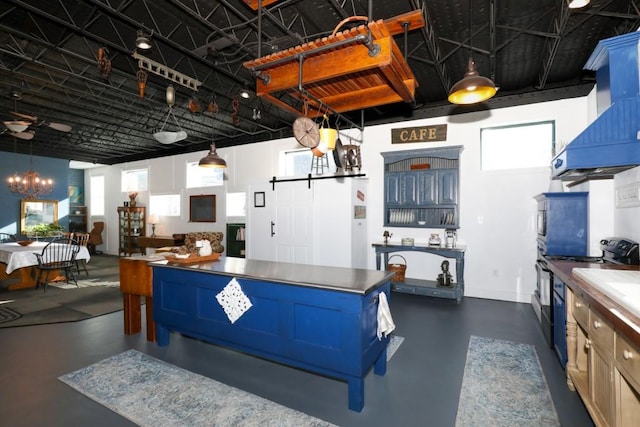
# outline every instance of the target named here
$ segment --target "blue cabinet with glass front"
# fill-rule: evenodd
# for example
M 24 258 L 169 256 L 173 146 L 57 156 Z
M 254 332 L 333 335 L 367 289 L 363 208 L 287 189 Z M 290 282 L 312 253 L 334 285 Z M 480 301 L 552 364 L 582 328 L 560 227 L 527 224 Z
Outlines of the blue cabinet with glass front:
M 441 228 L 455 229 L 459 227 L 459 203 L 458 199 L 459 189 L 458 179 L 459 169 L 459 159 L 462 146 L 440 148 L 398 151 L 381 153 L 384 158 L 384 226 L 403 227 Z

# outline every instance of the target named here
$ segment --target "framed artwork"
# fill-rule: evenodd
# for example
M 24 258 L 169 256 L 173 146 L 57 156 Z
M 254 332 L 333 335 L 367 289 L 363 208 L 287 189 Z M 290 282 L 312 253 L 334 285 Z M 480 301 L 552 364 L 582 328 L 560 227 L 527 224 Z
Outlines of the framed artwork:
M 216 222 L 216 195 L 190 195 L 189 214 L 189 222 Z
M 254 195 L 254 207 L 265 207 L 265 192 L 255 192 Z

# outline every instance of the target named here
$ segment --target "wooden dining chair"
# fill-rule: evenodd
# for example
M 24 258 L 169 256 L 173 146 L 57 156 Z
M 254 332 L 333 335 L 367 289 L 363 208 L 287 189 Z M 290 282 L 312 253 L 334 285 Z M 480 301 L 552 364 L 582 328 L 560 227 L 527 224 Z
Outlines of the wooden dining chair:
M 81 247 L 88 247 L 89 237 L 90 239 L 90 234 L 88 233 L 77 232 L 73 234 L 73 239 L 77 241 L 78 245 Z M 87 276 L 89 276 L 88 271 L 86 265 L 86 259 L 76 259 L 76 268 L 78 273 L 80 273 L 80 266 L 81 264 Z
M 38 274 L 36 282 L 36 288 L 43 284 L 46 293 L 49 282 L 51 273 L 56 272 L 64 273 L 67 285 L 71 280 L 79 287 L 73 270 L 76 266 L 76 257 L 80 249 L 77 241 L 66 237 L 59 237 L 48 243 L 43 249 L 41 253 L 35 253 L 38 263 Z M 42 280 L 44 275 L 44 283 Z

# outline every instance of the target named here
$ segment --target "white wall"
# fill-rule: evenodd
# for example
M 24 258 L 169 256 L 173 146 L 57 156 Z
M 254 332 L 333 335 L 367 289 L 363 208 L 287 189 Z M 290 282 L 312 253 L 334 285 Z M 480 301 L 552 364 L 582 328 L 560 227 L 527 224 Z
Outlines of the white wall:
M 375 268 L 375 258 L 371 243 L 382 241 L 383 228 L 383 160 L 381 152 L 459 145 L 464 145 L 460 163 L 461 213 L 458 243 L 467 245 L 465 273 L 466 295 L 470 296 L 511 301 L 528 302 L 535 287 L 535 264 L 536 250 L 534 223 L 536 206 L 533 197 L 549 188 L 550 168 L 484 172 L 480 170 L 480 128 L 552 120 L 556 121 L 556 141 L 570 141 L 586 127 L 589 121 L 590 97 L 585 97 L 455 116 L 368 127 L 364 130 L 362 152 L 363 171 L 369 177 L 367 218 L 369 233 L 368 267 Z M 196 230 L 225 231 L 224 192 L 245 191 L 250 183 L 266 183 L 274 176 L 279 176 L 279 157 L 282 150 L 301 148 L 292 138 L 218 149 L 229 165 L 225 173 L 225 187 L 184 191 L 185 162 L 199 160 L 207 151 L 87 170 L 87 184 L 89 175 L 104 174 L 107 178 L 106 253 L 117 254 L 116 208 L 127 198 L 119 189 L 120 170 L 143 166 L 150 167 L 150 191 L 155 194 L 179 191 L 184 197 L 182 219 L 157 225 L 156 234 L 165 235 Z M 391 128 L 447 124 L 447 142 L 435 143 L 390 144 Z M 188 194 L 202 194 L 218 194 L 217 222 L 213 224 L 188 224 Z M 441 258 L 424 254 L 406 253 L 408 277 L 435 279 L 440 270 Z M 444 231 L 406 228 L 386 228 L 393 233 L 392 242 L 399 242 L 402 237 L 414 237 L 417 242 L 426 242 L 430 232 Z M 628 227 L 637 208 L 631 214 L 616 212 L 616 220 Z M 142 205 L 148 205 L 148 194 L 143 193 L 138 196 Z M 636 237 L 640 238 L 640 231 L 635 223 Z M 640 180 L 637 173 L 632 179 Z

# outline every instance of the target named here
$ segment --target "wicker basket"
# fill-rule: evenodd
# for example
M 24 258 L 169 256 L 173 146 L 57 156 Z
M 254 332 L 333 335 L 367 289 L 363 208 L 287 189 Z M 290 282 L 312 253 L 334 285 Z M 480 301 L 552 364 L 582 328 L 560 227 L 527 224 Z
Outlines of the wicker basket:
M 407 268 L 406 261 L 404 257 L 400 255 L 392 255 L 388 260 L 389 262 L 386 269 L 387 270 L 395 273 L 391 280 L 394 282 L 404 282 L 406 269 Z M 390 260 L 395 257 L 400 257 L 404 262 L 404 264 L 391 263 Z

